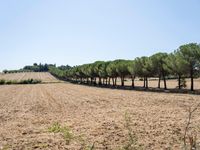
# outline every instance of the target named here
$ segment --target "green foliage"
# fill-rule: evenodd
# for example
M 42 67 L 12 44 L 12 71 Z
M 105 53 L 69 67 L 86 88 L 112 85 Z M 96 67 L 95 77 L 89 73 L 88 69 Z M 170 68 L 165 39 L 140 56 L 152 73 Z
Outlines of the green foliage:
M 106 69 L 108 76 L 109 77 L 117 77 L 118 73 L 117 74 L 117 69 L 116 62 L 114 61 L 110 61 L 107 66 Z
M 136 76 L 136 64 L 134 60 L 131 60 L 127 61 L 127 68 L 130 75 L 135 76 Z
M 189 44 L 183 45 L 179 47 L 178 53 L 188 64 L 189 66 L 194 68 L 196 63 L 199 61 L 200 61 L 200 46 L 195 43 L 191 43 Z
M 4 83 L 9 85 L 12 84 L 17 84 L 17 81 L 15 80 L 8 80 Z
M 61 133 L 67 144 L 71 143 L 70 142 L 74 137 L 69 128 L 65 126 L 62 127 L 57 121 L 56 123 L 55 123 L 50 127 L 48 129 L 49 132 L 52 133 Z
M 19 84 L 37 84 L 43 82 L 41 80 L 37 79 L 29 79 L 25 80 L 22 80 L 16 83 Z
M 0 81 L 0 85 L 7 84 L 7 85 L 14 84 L 37 84 L 43 82 L 41 80 L 35 79 L 31 79 L 16 81 L 18 80 L 7 80 L 1 79 Z
M 0 79 L 0 85 L 2 85 L 6 83 L 7 82 L 3 79 Z
M 56 68 L 60 70 L 65 71 L 71 69 L 71 66 L 68 65 L 64 66 L 64 65 L 56 67 L 56 65 L 54 64 L 43 64 L 39 63 L 41 64 L 34 63 L 33 65 L 28 65 L 23 67 L 23 69 L 15 70 L 4 70 L 3 73 L 12 73 L 27 72 L 46 72 L 50 71 L 50 68 Z
M 153 55 L 150 57 L 150 64 L 152 72 L 153 75 L 158 76 L 166 73 L 167 71 L 166 67 L 165 69 L 166 62 L 166 58 L 167 60 L 168 54 L 166 53 L 157 53 Z
M 189 66 L 185 59 L 182 58 L 179 54 L 175 52 L 176 53 L 173 53 L 169 54 L 165 61 L 166 62 L 165 65 L 168 70 L 168 73 L 169 71 L 171 75 L 186 75 L 189 69 Z
M 147 57 L 143 57 L 139 58 L 136 58 L 134 62 L 135 63 L 134 67 L 135 65 L 135 72 L 137 76 L 142 77 L 147 77 L 152 76 L 151 72 L 150 59 Z
M 178 55 L 183 59 L 184 59 L 187 64 L 187 66 L 190 68 L 186 70 L 188 71 L 188 74 L 190 74 L 191 82 L 191 91 L 193 91 L 193 80 L 197 65 L 199 63 L 200 59 L 200 46 L 198 44 L 194 43 L 189 43 L 191 44 L 188 44 L 180 46 L 177 52 Z
M 69 80 L 78 82 L 83 83 L 87 80 L 87 83 L 96 83 L 96 78 L 98 78 L 99 84 L 101 84 L 101 80 L 106 81 L 107 85 L 107 79 L 110 85 L 110 80 L 112 80 L 114 86 L 116 86 L 116 82 L 117 78 L 121 78 L 121 85 L 124 86 L 124 82 L 126 77 L 130 78 L 131 76 L 132 81 L 132 85 L 134 88 L 134 81 L 135 77 L 143 78 L 144 82 L 144 87 L 148 88 L 148 77 L 159 77 L 158 86 L 160 89 L 160 81 L 164 79 L 164 88 L 167 89 L 166 79 L 170 77 L 174 77 L 179 78 L 179 86 L 182 77 L 187 77 L 191 72 L 191 68 L 192 66 L 193 73 L 195 77 L 200 75 L 200 46 L 196 44 L 192 43 L 185 45 L 181 46 L 173 53 L 169 54 L 160 52 L 153 55 L 149 57 L 138 57 L 133 60 L 126 60 L 120 59 L 112 61 L 97 61 L 93 63 L 76 66 L 73 67 L 64 72 L 61 69 L 54 67 L 54 70 L 50 69 L 50 72 L 57 77 L 65 78 Z
M 46 72 L 50 69 L 47 69 L 51 66 L 55 66 L 51 64 L 44 64 L 44 65 L 40 63 L 39 65 L 36 63 L 35 63 L 31 66 L 26 66 L 22 69 L 26 71 L 39 72 Z
M 66 65 L 62 65 L 58 67 L 58 69 L 63 70 L 63 71 L 71 69 L 71 66 L 68 65 L 64 66 Z
M 68 71 L 62 70 L 54 66 L 50 66 L 52 67 L 49 67 L 49 72 L 53 75 L 60 79 L 65 79 L 65 78 L 67 74 L 66 72 Z
M 117 82 L 116 82 L 118 78 L 121 78 L 121 85 L 124 86 L 124 82 L 126 77 L 130 78 L 131 76 L 132 82 L 132 87 L 134 87 L 134 81 L 135 77 L 143 78 L 144 82 L 144 87 L 148 88 L 148 78 L 153 77 L 159 77 L 158 84 L 158 88 L 160 88 L 160 81 L 163 80 L 164 82 L 164 88 L 167 89 L 166 79 L 173 77 L 178 78 L 178 84 L 180 89 L 181 83 L 181 79 L 184 77 L 191 77 L 191 90 L 193 90 L 193 77 L 200 77 L 200 45 L 195 43 L 186 44 L 181 46 L 174 52 L 169 54 L 160 52 L 148 57 L 142 56 L 144 57 L 138 57 L 133 60 L 127 60 L 119 59 L 112 61 L 97 61 L 93 63 L 87 64 L 71 67 L 69 65 L 56 67 L 56 65 L 48 64 L 39 64 L 35 63 L 31 66 L 26 66 L 22 69 L 18 70 L 13 70 L 9 71 L 4 69 L 4 73 L 11 73 L 27 71 L 36 71 L 34 72 L 43 71 L 49 71 L 53 75 L 58 78 L 63 80 L 67 80 L 79 83 L 85 83 L 95 85 L 98 80 L 100 86 L 103 79 L 104 84 L 110 83 L 111 79 L 115 87 Z M 3 82 L 0 84 L 4 84 Z M 10 84 L 10 82 L 7 83 Z
M 116 60 L 115 63 L 116 67 L 116 71 L 119 77 L 128 75 L 129 74 L 128 65 L 128 61 L 126 60 Z

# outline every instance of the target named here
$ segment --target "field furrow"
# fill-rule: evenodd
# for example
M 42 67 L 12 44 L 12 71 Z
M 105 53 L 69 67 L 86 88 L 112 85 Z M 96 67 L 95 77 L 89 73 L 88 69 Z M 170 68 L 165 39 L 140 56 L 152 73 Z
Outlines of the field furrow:
M 135 145 L 143 147 L 145 149 L 179 149 L 184 145 L 182 140 L 188 114 L 188 108 L 196 106 L 199 102 L 199 96 L 195 95 L 174 94 L 166 93 L 158 93 L 109 89 L 98 88 L 72 84 L 68 83 L 53 83 L 49 84 L 25 85 L 6 85 L 0 86 L 0 147 L 8 147 L 12 149 L 70 149 L 75 150 L 90 146 L 94 143 L 95 149 L 118 149 L 124 147 L 129 141 L 129 131 L 127 127 L 127 115 L 129 119 L 128 122 L 135 139 Z M 63 126 L 67 126 L 73 133 L 74 138 L 68 143 L 61 133 L 52 133 L 48 132 L 48 128 L 56 122 Z M 192 117 L 192 121 L 191 128 L 199 132 L 200 120 L 200 110 L 198 109 Z M 50 80 L 45 74 L 41 73 L 38 78 L 44 78 Z M 199 134 L 196 139 L 200 139 Z

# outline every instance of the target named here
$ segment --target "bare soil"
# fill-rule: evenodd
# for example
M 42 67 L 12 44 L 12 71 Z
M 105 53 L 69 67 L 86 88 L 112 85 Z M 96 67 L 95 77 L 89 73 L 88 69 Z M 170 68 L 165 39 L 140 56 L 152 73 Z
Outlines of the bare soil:
M 73 84 L 69 83 L 53 83 L 49 84 L 25 85 L 0 85 L 0 149 L 13 149 L 18 150 L 33 149 L 60 150 L 68 149 L 73 150 L 84 149 L 94 144 L 94 149 L 112 149 L 117 150 L 122 148 L 129 143 L 129 132 L 126 123 L 125 114 L 130 118 L 129 122 L 132 134 L 134 135 L 135 145 L 144 149 L 160 150 L 161 149 L 181 149 L 183 145 L 183 136 L 188 116 L 188 108 L 196 106 L 200 101 L 200 97 L 196 95 L 177 94 L 165 93 L 158 93 L 99 88 Z M 48 132 L 48 128 L 52 126 L 55 122 L 68 127 L 74 136 L 68 144 L 61 133 L 52 133 Z M 192 116 L 192 122 L 190 131 L 194 131 L 199 133 L 200 121 L 200 108 Z M 49 73 L 48 78 L 55 78 L 50 75 Z M 45 77 L 44 80 L 52 80 Z M 197 139 L 200 139 L 199 135 L 197 133 Z M 30 76 L 26 74 L 24 76 Z
M 11 80 L 15 80 L 20 81 L 18 80 L 34 79 L 39 79 L 43 81 L 44 83 L 49 82 L 47 83 L 51 82 L 49 83 L 54 82 L 58 82 L 58 80 L 53 76 L 49 73 L 47 72 L 23 72 L 21 73 L 16 73 L 4 74 L 0 74 L 0 79 Z

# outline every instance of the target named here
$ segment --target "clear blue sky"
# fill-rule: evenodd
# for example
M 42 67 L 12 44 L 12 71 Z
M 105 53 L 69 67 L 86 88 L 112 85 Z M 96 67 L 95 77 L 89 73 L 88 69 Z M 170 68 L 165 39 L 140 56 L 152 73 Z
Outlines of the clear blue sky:
M 75 65 L 92 62 L 98 60 L 111 60 L 120 58 L 127 59 L 132 59 L 136 57 L 145 55 L 148 56 L 159 51 L 171 52 L 182 44 L 193 42 L 200 42 L 200 0 L 0 0 L 0 70 L 7 69 L 16 69 L 35 62 L 48 63 L 55 63 L 58 65 L 64 64 Z

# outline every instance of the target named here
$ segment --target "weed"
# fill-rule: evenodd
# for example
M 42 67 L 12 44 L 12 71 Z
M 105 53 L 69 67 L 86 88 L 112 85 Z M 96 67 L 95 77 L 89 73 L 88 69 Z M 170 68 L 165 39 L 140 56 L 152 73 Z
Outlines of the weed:
M 0 149 L 2 150 L 10 150 L 11 148 L 11 146 L 7 144 L 3 146 L 2 149 L 1 148 L 0 146 Z
M 191 123 L 191 119 L 194 112 L 200 107 L 200 102 L 197 106 L 192 109 L 191 107 L 189 108 L 188 113 L 188 121 L 187 121 L 184 133 L 183 141 L 184 147 L 185 150 L 195 150 L 200 148 L 199 146 L 198 148 L 197 141 L 197 134 L 198 133 L 194 132 L 190 134 L 188 134 L 190 127 Z M 189 140 L 189 144 L 187 143 L 187 139 Z
M 89 150 L 94 150 L 94 144 L 95 144 L 94 142 L 90 148 L 89 146 Z
M 74 137 L 69 128 L 65 126 L 63 127 L 57 122 L 55 123 L 50 127 L 48 129 L 49 132 L 52 133 L 61 133 L 62 134 L 64 139 L 65 139 L 66 143 L 69 144 L 70 142 Z
M 197 133 L 195 132 L 193 132 L 189 134 L 189 131 L 191 123 L 192 116 L 195 111 L 200 107 L 200 103 L 192 109 L 191 107 L 189 108 L 188 113 L 188 121 L 187 121 L 184 133 L 183 141 L 184 147 L 185 150 L 196 150 L 198 146 L 198 150 L 200 148 L 197 144 Z M 188 144 L 187 140 L 188 138 L 189 142 Z
M 122 150 L 134 150 L 143 149 L 139 146 L 138 145 L 138 140 L 136 135 L 132 129 L 131 124 L 131 118 L 129 114 L 127 113 L 125 113 L 125 127 L 128 131 L 128 140 L 126 144 L 126 146 L 125 144 L 122 148 Z

